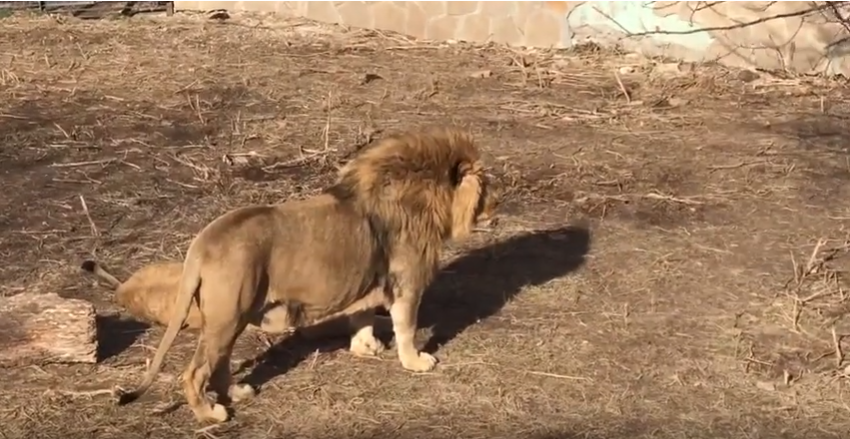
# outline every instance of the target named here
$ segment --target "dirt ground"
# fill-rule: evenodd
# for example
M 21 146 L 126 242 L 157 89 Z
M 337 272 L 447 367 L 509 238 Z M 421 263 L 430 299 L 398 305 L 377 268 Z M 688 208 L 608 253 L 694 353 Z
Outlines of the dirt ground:
M 28 16 L 4 18 L 0 27 L 0 295 L 36 290 L 91 300 L 101 315 L 101 362 L 95 366 L 41 365 L 3 369 L 0 379 L 0 435 L 5 438 L 279 437 L 294 438 L 837 438 L 850 427 L 850 400 L 842 335 L 849 334 L 847 288 L 850 200 L 849 93 L 844 81 L 744 73 L 710 65 L 682 65 L 583 47 L 568 51 L 518 51 L 494 45 L 424 44 L 395 35 L 251 15 L 238 16 L 221 24 L 195 15 L 94 21 Z M 352 358 L 345 339 L 308 343 L 290 338 L 273 349 L 265 365 L 248 378 L 264 386 L 256 400 L 236 405 L 233 421 L 201 429 L 185 406 L 161 411 L 163 404 L 183 400 L 175 379 L 194 347 L 194 333 L 181 333 L 158 382 L 144 400 L 122 407 L 92 389 L 136 384 L 163 331 L 128 320 L 112 302 L 110 290 L 78 270 L 83 258 L 95 257 L 122 278 L 143 265 L 158 260 L 179 260 L 192 236 L 207 222 L 233 207 L 310 196 L 330 181 L 336 166 L 369 141 L 394 130 L 451 122 L 474 132 L 507 193 L 498 230 L 453 246 L 440 277 L 427 293 L 420 317 L 421 341 L 442 360 L 433 374 L 404 372 L 391 349 L 380 359 Z M 260 339 L 247 334 L 239 341 L 238 358 L 248 359 L 266 350 Z

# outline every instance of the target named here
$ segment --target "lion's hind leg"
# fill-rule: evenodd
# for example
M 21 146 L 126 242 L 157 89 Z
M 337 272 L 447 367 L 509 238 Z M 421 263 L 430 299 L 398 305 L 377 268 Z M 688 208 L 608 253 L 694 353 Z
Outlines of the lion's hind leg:
M 226 422 L 230 417 L 225 405 L 230 402 L 248 398 L 253 395 L 253 388 L 246 384 L 234 384 L 230 369 L 230 360 L 233 348 L 238 337 L 247 326 L 250 314 L 248 309 L 243 309 L 243 305 L 251 306 L 255 284 L 250 280 L 254 277 L 247 273 L 242 279 L 216 275 L 227 271 L 209 269 L 213 274 L 207 276 L 201 287 L 200 303 L 201 319 L 201 331 L 199 335 L 199 346 L 185 377 L 187 398 L 193 411 L 198 419 L 203 421 Z M 204 391 L 207 386 L 217 395 L 217 401 L 213 403 L 204 398 Z
M 246 326 L 245 322 L 236 321 L 213 327 L 207 326 L 204 335 L 207 343 L 206 352 L 206 360 L 212 371 L 209 386 L 217 395 L 219 404 L 227 404 L 232 401 L 237 402 L 252 398 L 255 394 L 255 390 L 250 385 L 243 383 L 233 383 L 230 361 L 235 342 Z
M 249 399 L 255 395 L 255 390 L 247 383 L 234 383 L 231 371 L 231 357 L 236 341 L 245 329 L 251 319 L 251 310 L 256 286 L 251 273 L 245 273 L 243 278 L 213 278 L 209 284 L 215 293 L 205 296 L 212 299 L 202 304 L 204 318 L 202 335 L 204 339 L 206 350 L 206 361 L 212 371 L 209 386 L 217 395 L 217 402 L 222 405 Z
M 184 393 L 190 408 L 199 422 L 213 421 L 217 423 L 226 421 L 228 418 L 228 414 L 224 406 L 219 404 L 213 404 L 204 396 L 205 385 L 209 379 L 210 375 L 210 366 L 207 361 L 206 351 L 203 337 L 199 337 L 196 349 L 192 359 L 184 372 L 182 377 Z

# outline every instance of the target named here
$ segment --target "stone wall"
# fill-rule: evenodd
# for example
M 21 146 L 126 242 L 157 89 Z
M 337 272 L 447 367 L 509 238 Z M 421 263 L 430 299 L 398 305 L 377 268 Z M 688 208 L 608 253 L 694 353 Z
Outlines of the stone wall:
M 394 31 L 423 39 L 505 43 L 517 46 L 562 48 L 592 40 L 603 45 L 615 44 L 649 55 L 662 55 L 688 61 L 718 61 L 727 65 L 805 73 L 847 74 L 850 70 L 850 18 L 850 2 L 745 2 L 589 1 L 584 2 L 456 1 L 421 2 L 417 1 L 258 2 L 246 1 L 176 1 L 175 10 L 273 11 L 286 16 L 300 16 L 324 22 Z

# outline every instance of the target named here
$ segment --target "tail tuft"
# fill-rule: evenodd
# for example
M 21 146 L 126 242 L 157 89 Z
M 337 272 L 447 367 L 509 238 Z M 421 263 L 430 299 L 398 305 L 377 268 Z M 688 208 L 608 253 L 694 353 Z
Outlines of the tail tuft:
M 126 392 L 120 390 L 116 391 L 117 397 L 117 405 L 122 406 L 133 402 L 139 398 L 139 393 L 135 391 L 133 392 Z
M 85 260 L 81 265 L 81 269 L 90 273 L 94 272 L 97 266 L 96 262 L 92 260 Z

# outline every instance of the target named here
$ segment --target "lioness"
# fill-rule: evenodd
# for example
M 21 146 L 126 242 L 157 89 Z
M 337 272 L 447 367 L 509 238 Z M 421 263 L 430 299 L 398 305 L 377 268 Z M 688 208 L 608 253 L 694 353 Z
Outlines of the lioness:
M 232 384 L 230 357 L 234 343 L 249 322 L 270 310 L 283 310 L 291 325 L 300 327 L 343 315 L 351 315 L 357 329 L 354 338 L 367 349 L 378 351 L 382 346 L 373 333 L 374 309 L 380 305 L 389 309 L 400 362 L 406 370 L 429 371 L 438 363 L 434 357 L 415 348 L 414 341 L 420 297 L 438 269 L 440 252 L 445 241 L 466 237 L 478 223 L 489 222 L 498 205 L 472 137 L 456 129 L 444 128 L 390 136 L 363 150 L 341 169 L 336 183 L 315 198 L 268 206 L 251 206 L 230 211 L 208 224 L 193 240 L 186 254 L 175 310 L 150 367 L 137 389 L 120 395 L 119 405 L 134 401 L 150 387 L 194 300 L 198 303 L 202 323 L 196 352 L 183 374 L 183 388 L 188 403 L 198 421 L 224 422 L 229 418 L 224 404 L 252 397 L 256 392 L 247 384 Z M 207 382 L 219 399 L 213 404 L 203 396 Z
M 85 260 L 80 267 L 85 271 L 92 273 L 114 288 L 114 298 L 117 303 L 133 316 L 152 323 L 167 324 L 174 312 L 175 299 L 184 264 L 177 262 L 160 262 L 144 266 L 123 282 L 104 269 L 96 262 L 92 260 Z M 181 328 L 187 328 L 197 329 L 201 327 L 201 320 L 198 308 L 193 304 L 190 308 L 186 318 Z
M 115 302 L 134 317 L 153 324 L 167 325 L 175 313 L 174 309 L 184 263 L 176 262 L 158 262 L 147 265 L 132 274 L 126 281 L 122 282 L 94 260 L 85 260 L 81 265 L 81 269 L 96 276 L 114 289 Z M 290 328 L 306 339 L 317 339 L 323 337 L 350 335 L 351 332 L 344 321 L 340 324 L 327 324 L 304 328 Z M 276 316 L 272 314 L 265 314 L 260 321 L 251 321 L 245 330 L 259 330 L 265 332 L 279 333 L 290 319 L 281 313 Z M 181 329 L 201 329 L 200 313 L 197 304 L 193 302 Z M 374 352 L 363 351 L 362 346 L 357 339 L 352 338 L 351 352 L 357 355 L 370 355 Z M 282 326 L 274 317 L 284 318 Z

